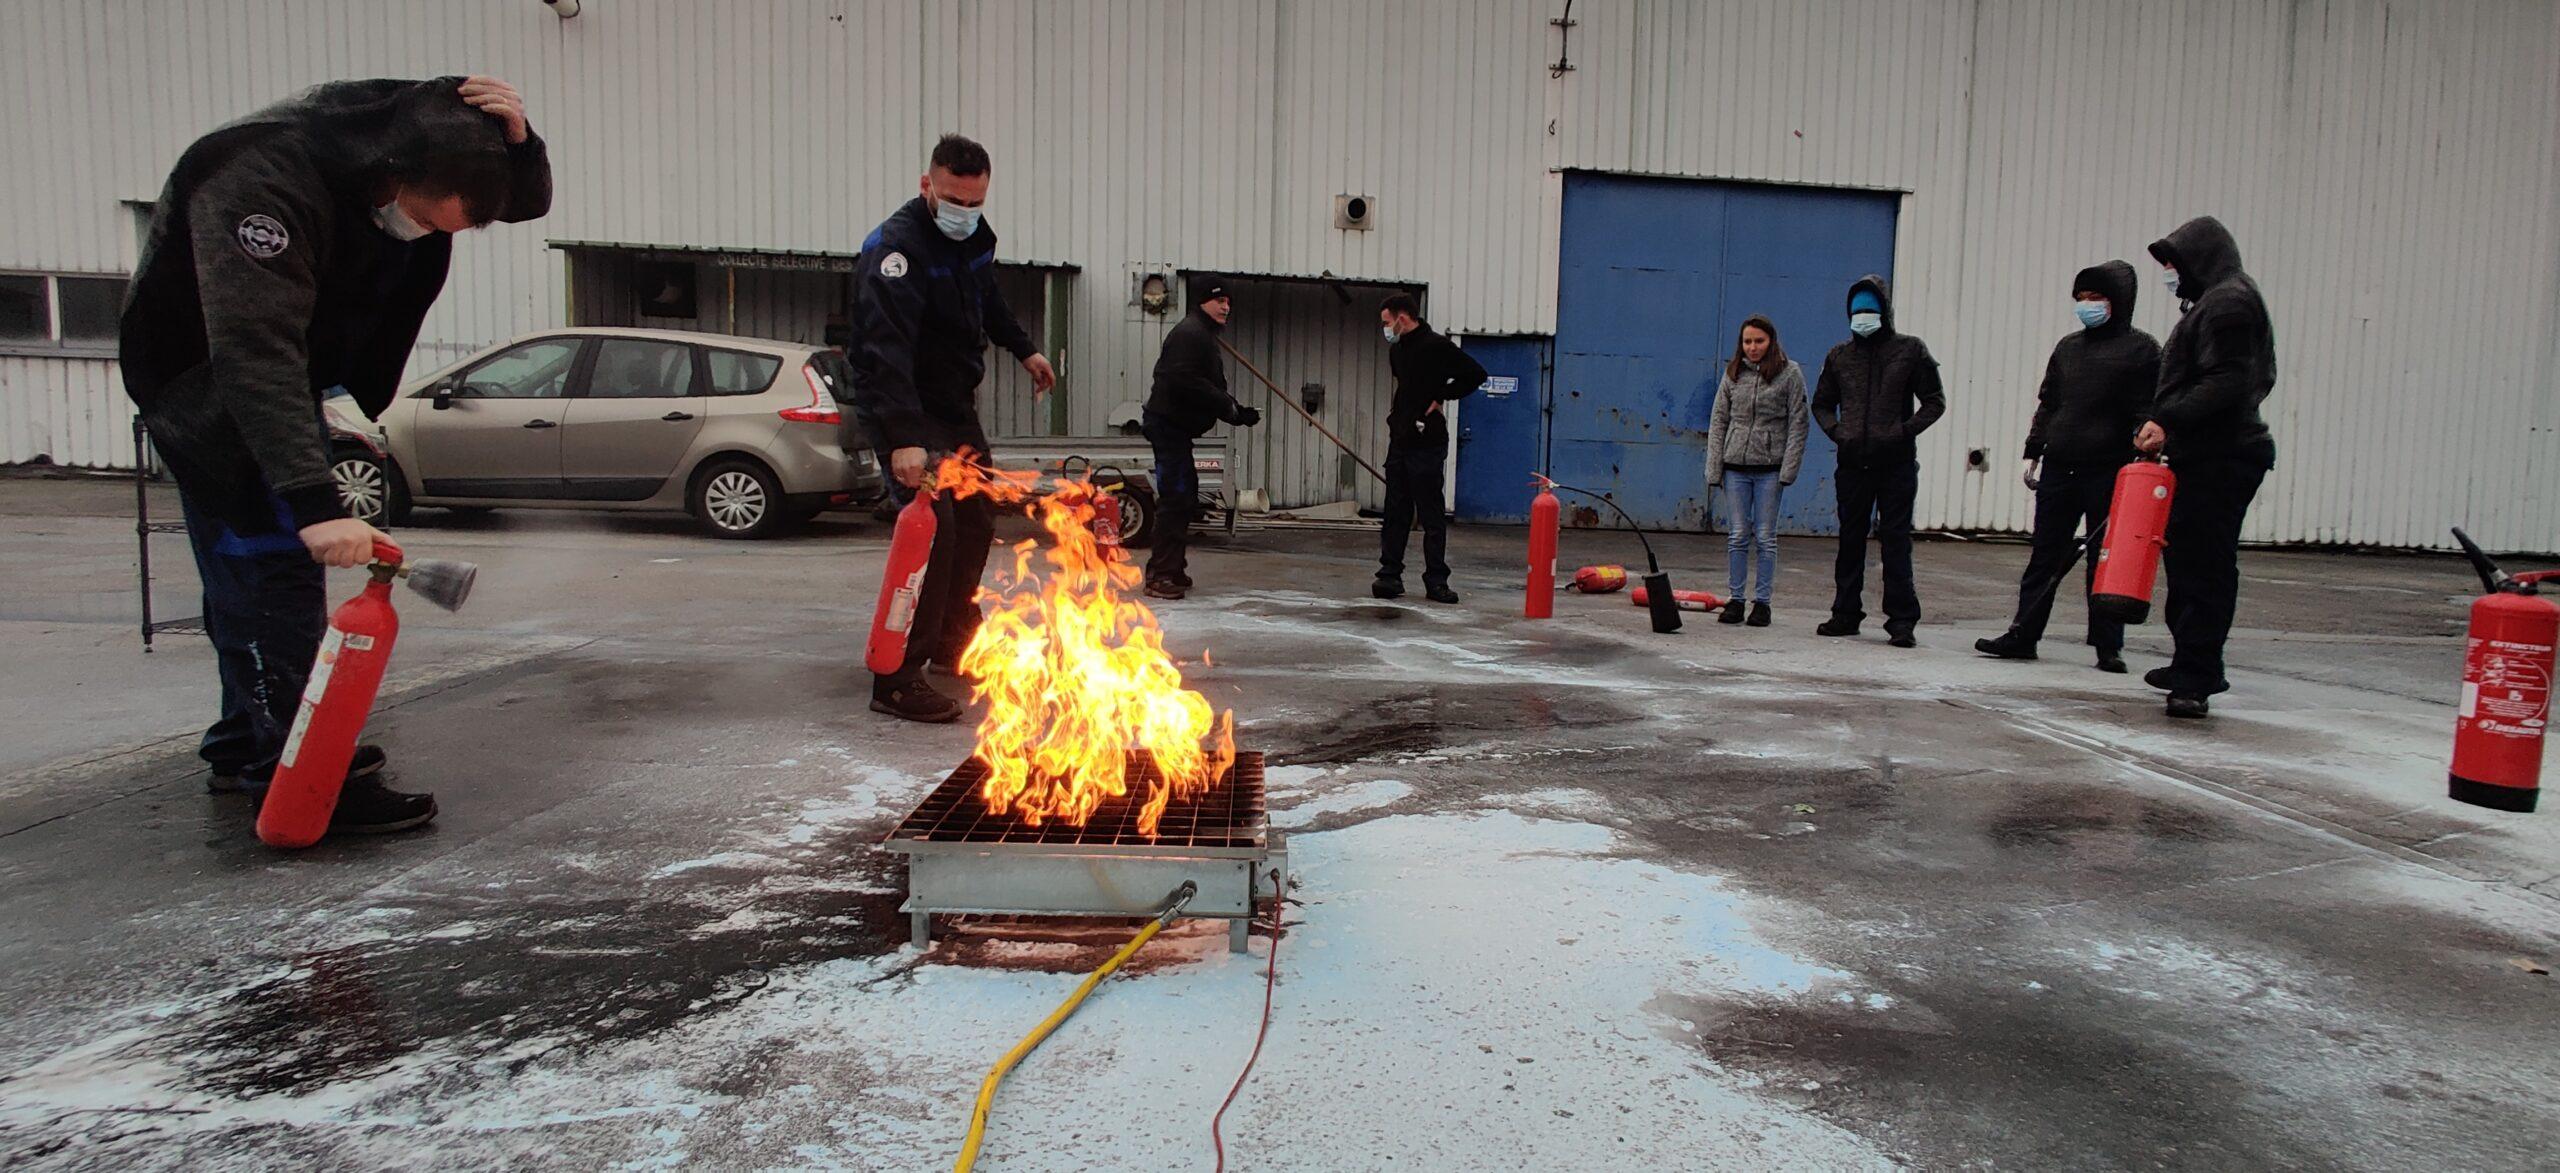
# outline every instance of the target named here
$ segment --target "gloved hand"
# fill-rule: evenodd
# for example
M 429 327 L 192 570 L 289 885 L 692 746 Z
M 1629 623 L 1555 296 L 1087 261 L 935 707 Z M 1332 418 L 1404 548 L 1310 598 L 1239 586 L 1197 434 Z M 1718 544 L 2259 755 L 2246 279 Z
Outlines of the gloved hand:
M 1248 406 L 1239 406 L 1236 426 L 1249 427 L 1258 425 L 1262 421 L 1262 416 L 1258 409 Z
M 2041 460 L 2029 458 L 2021 462 L 2021 480 L 2027 489 L 2036 490 L 2040 486 Z

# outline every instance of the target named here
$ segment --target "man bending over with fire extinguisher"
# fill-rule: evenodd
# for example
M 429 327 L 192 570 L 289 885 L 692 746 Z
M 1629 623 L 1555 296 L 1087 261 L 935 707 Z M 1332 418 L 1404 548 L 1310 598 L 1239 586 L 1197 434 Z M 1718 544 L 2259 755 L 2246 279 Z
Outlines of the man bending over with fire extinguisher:
M 989 445 L 975 400 L 990 340 L 1015 356 L 1034 381 L 1035 395 L 1046 395 L 1056 376 L 995 288 L 995 235 L 982 216 L 991 180 L 991 160 L 984 146 L 957 134 L 943 136 L 932 151 L 918 194 L 869 234 L 856 261 L 852 361 L 857 406 L 881 428 L 896 483 L 913 490 L 924 484 L 930 458 L 969 450 L 984 462 Z M 924 678 L 929 663 L 953 674 L 982 617 L 975 599 L 993 541 L 993 509 L 987 497 L 935 497 L 936 533 L 909 624 L 904 665 L 895 673 L 874 677 L 872 710 L 910 721 L 948 724 L 963 713 L 962 703 L 934 689 Z
M 2209 714 L 2208 696 L 2229 690 L 2222 653 L 2237 608 L 2238 545 L 2246 512 L 2276 458 L 2276 448 L 2259 409 L 2276 382 L 2276 364 L 2271 322 L 2257 284 L 2244 272 L 2233 235 L 2209 215 L 2189 221 L 2150 247 L 2169 291 L 2182 300 L 2183 314 L 2165 342 L 2151 418 L 2137 433 L 2136 447 L 2146 453 L 2164 453 L 2176 478 L 2163 554 L 2167 581 L 2165 618 L 2176 648 L 2171 664 L 2145 674 L 2146 682 L 2169 693 L 2165 711 L 2170 717 L 2201 718 Z
M 548 211 L 552 186 L 544 142 L 530 130 L 518 91 L 494 78 L 330 82 L 213 131 L 184 151 L 158 200 L 121 320 L 122 378 L 180 492 L 221 681 L 221 717 L 201 739 L 213 790 L 263 792 L 281 757 L 326 624 L 323 569 L 369 562 L 379 531 L 347 516 L 333 488 L 320 405 L 323 391 L 343 385 L 370 416 L 389 406 L 423 319 L 447 276 L 454 233 L 499 221 L 529 221 Z M 357 748 L 329 827 L 333 833 L 384 833 L 423 825 L 437 813 L 432 795 L 395 792 L 380 781 L 387 757 L 377 746 Z

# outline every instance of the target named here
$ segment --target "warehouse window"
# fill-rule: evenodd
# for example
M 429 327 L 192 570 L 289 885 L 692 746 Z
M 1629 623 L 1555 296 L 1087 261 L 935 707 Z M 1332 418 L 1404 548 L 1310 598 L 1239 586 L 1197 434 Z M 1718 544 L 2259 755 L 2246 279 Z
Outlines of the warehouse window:
M 0 273 L 0 354 L 113 357 L 117 348 L 120 314 L 128 279 L 118 276 L 24 273 Z

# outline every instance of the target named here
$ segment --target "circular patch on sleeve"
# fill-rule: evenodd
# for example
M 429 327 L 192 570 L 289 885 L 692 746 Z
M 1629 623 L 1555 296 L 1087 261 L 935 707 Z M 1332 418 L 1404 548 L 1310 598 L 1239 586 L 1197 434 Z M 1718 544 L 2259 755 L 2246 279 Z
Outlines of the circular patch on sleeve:
M 235 231 L 236 240 L 247 254 L 258 259 L 269 259 L 284 253 L 289 245 L 289 236 L 283 225 L 273 217 L 263 214 L 254 214 L 242 219 Z
M 882 276 L 892 279 L 902 278 L 909 270 L 908 262 L 901 252 L 892 251 L 886 254 L 880 262 L 879 271 Z

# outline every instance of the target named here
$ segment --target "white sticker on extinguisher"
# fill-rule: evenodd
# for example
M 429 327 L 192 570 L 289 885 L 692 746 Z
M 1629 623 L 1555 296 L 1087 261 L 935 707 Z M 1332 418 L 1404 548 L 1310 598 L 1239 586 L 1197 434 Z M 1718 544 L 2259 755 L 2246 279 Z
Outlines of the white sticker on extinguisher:
M 885 625 L 888 632 L 905 633 L 911 625 L 925 569 L 920 567 L 901 585 L 893 592 Z
M 279 768 L 289 768 L 294 765 L 321 698 L 325 695 L 337 659 L 348 640 L 346 633 L 332 625 L 328 630 L 318 651 L 293 725 L 279 759 Z M 370 638 L 366 638 L 366 646 L 370 646 Z

